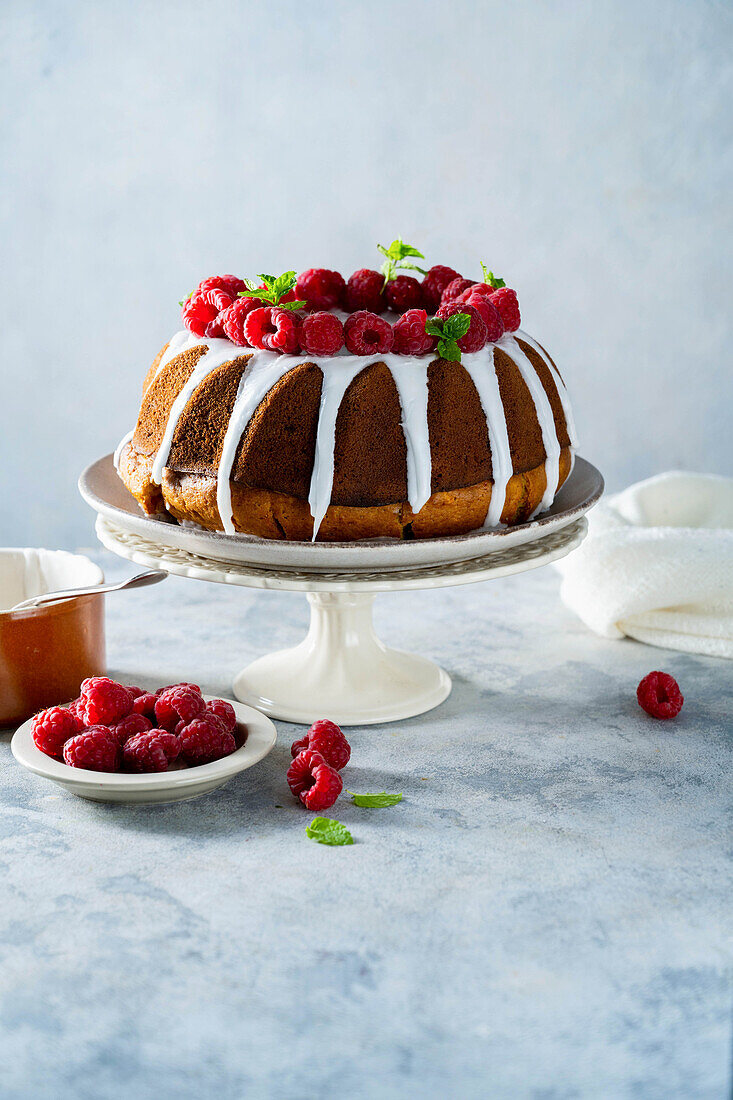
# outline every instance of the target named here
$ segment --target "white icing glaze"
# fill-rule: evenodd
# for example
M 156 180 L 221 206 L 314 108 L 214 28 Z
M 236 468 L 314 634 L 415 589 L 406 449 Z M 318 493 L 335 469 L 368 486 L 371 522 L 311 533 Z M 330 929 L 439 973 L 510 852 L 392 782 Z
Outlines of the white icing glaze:
M 567 389 L 558 371 L 543 348 L 530 336 L 522 330 L 517 330 L 514 335 L 532 347 L 538 354 L 548 368 L 554 380 L 565 418 L 571 448 L 575 448 L 577 444 L 577 436 L 574 418 Z
M 192 373 L 178 394 L 170 410 L 163 438 L 153 463 L 151 477 L 154 483 L 160 484 L 164 468 L 167 464 L 173 438 L 178 421 L 193 394 L 206 377 L 219 367 L 244 355 L 251 354 L 249 349 L 239 348 L 227 339 L 194 339 L 188 346 L 207 345 L 207 352 L 200 357 Z M 185 349 L 179 347 L 177 351 L 173 351 L 168 361 Z M 165 364 L 165 355 L 159 367 L 159 372 Z
M 407 494 L 412 513 L 418 513 L 432 496 L 432 466 L 427 414 L 428 406 L 428 357 L 408 357 L 391 354 L 385 358 L 398 391 L 402 412 L 402 425 L 406 447 Z
M 298 364 L 308 360 L 267 351 L 253 351 L 240 380 L 237 394 L 224 438 L 222 452 L 217 473 L 217 505 L 224 531 L 228 534 L 235 534 L 232 514 L 231 485 L 231 473 L 239 444 L 258 406 L 280 379 Z
M 489 444 L 491 453 L 493 485 L 490 502 L 484 524 L 485 528 L 499 526 L 506 499 L 507 486 L 513 472 L 513 467 L 507 430 L 505 409 L 500 393 L 494 358 L 494 344 L 478 352 L 462 355 L 462 363 L 470 376 L 478 393 L 487 422 Z
M 375 359 L 350 355 L 344 348 L 324 366 L 316 361 L 323 375 L 315 454 L 308 501 L 314 521 L 313 539 L 331 502 L 335 462 L 335 433 L 337 416 L 347 389 L 356 376 L 374 361 L 384 362 L 392 374 L 400 401 L 407 458 L 408 503 L 416 514 L 431 497 L 432 467 L 427 415 L 429 358 L 384 354 Z M 171 407 L 162 441 L 153 463 L 152 480 L 160 483 L 180 416 L 199 385 L 216 368 L 245 355 L 250 358 L 243 372 L 225 436 L 217 476 L 217 505 L 225 532 L 235 534 L 232 518 L 231 474 L 239 443 L 260 403 L 283 376 L 298 365 L 315 360 L 308 356 L 285 356 L 272 352 L 241 348 L 224 339 L 198 338 L 184 329 L 173 336 L 158 364 L 155 377 L 179 354 L 192 347 L 203 346 L 207 348 Z M 505 334 L 497 345 L 489 345 L 477 353 L 463 354 L 462 361 L 476 388 L 486 417 L 494 484 L 484 527 L 499 526 L 512 466 L 504 406 L 500 394 L 494 358 L 496 346 L 510 357 L 519 369 L 535 405 L 546 454 L 546 490 L 535 514 L 550 507 L 558 487 L 560 447 L 551 406 L 538 374 L 512 334 Z M 550 370 L 562 404 L 572 445 L 575 439 L 574 423 L 565 385 L 539 345 L 521 330 L 516 335 L 536 350 Z M 115 452 L 115 463 L 118 467 L 121 451 L 133 436 L 128 432 Z
M 119 472 L 121 454 L 126 445 L 130 442 L 134 434 L 134 429 L 132 429 L 124 436 L 118 445 L 114 453 L 113 460 L 115 469 Z
M 530 518 L 550 507 L 557 491 L 559 480 L 559 460 L 561 449 L 556 430 L 553 411 L 538 374 L 512 334 L 505 333 L 496 346 L 508 354 L 519 370 L 530 392 L 536 411 L 546 454 L 545 468 L 546 486 L 542 499 Z
M 331 501 L 335 461 L 335 433 L 337 416 L 346 390 L 355 377 L 374 360 L 359 356 L 335 357 L 326 369 L 321 367 L 323 377 L 314 460 L 309 493 L 309 505 L 314 522 L 312 538 L 314 542 L 322 520 Z

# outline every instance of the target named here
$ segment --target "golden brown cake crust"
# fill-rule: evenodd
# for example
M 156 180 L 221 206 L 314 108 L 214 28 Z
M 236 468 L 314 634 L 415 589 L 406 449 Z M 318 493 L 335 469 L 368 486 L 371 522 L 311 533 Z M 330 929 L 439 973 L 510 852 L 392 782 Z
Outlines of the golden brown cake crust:
M 493 470 L 486 416 L 471 376 L 462 364 L 436 358 L 428 366 L 428 424 L 432 465 L 431 498 L 416 517 L 407 503 L 407 456 L 400 400 L 390 368 L 383 362 L 368 360 L 347 388 L 336 419 L 332 497 L 317 538 L 324 541 L 384 536 L 420 538 L 467 532 L 483 525 L 491 495 Z M 210 372 L 195 390 L 177 422 L 161 487 L 151 482 L 153 459 L 162 443 L 171 408 L 206 349 L 202 344 L 178 353 L 159 371 L 162 349 L 146 377 L 139 416 L 132 440 L 121 455 L 120 476 L 148 515 L 163 511 L 213 530 L 222 530 L 216 502 L 216 479 L 225 436 L 243 373 L 252 353 L 232 346 L 233 358 Z M 308 500 L 315 453 L 323 375 L 321 365 L 303 361 L 279 379 L 255 411 L 237 448 L 230 482 L 235 530 L 271 538 L 309 539 L 313 534 Z M 502 521 L 509 524 L 523 521 L 539 505 L 545 490 L 545 448 L 535 403 L 515 361 L 497 346 L 494 359 L 500 395 L 505 411 L 512 466 Z M 561 451 L 560 486 L 570 471 L 570 438 L 554 376 L 540 354 L 519 336 L 518 344 L 535 370 L 551 406 Z
M 434 493 L 418 514 L 414 515 L 407 502 L 365 507 L 355 507 L 332 504 L 327 510 L 317 536 L 317 541 L 343 541 L 375 537 L 426 538 L 463 534 L 481 527 L 485 520 L 493 488 L 491 480 L 476 485 Z M 214 477 L 165 470 L 161 486 L 150 487 L 151 458 L 139 454 L 131 443 L 122 450 L 120 473 L 127 486 L 149 515 L 166 511 L 180 521 L 190 521 L 210 530 L 223 531 L 217 505 L 217 483 Z M 246 487 L 231 481 L 232 513 L 236 532 L 274 539 L 311 540 L 314 522 L 307 501 L 288 494 Z M 510 525 L 526 521 L 541 501 L 546 487 L 544 463 L 534 469 L 513 475 L 508 484 L 502 522 Z M 566 480 L 571 468 L 570 448 L 563 448 L 560 458 L 560 486 Z

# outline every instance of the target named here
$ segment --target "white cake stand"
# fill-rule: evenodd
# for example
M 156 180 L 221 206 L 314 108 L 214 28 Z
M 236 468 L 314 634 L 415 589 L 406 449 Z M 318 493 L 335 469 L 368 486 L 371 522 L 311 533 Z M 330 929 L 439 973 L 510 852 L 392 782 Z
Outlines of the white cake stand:
M 306 592 L 311 609 L 310 629 L 298 646 L 259 658 L 240 672 L 233 681 L 236 698 L 271 716 L 294 723 L 309 724 L 319 717 L 328 717 L 342 725 L 361 725 L 394 721 L 417 715 L 438 705 L 450 694 L 451 682 L 446 672 L 427 658 L 387 648 L 373 632 L 372 606 L 376 593 L 467 584 L 533 569 L 557 560 L 579 545 L 587 531 L 587 520 L 577 515 L 566 526 L 527 543 L 496 549 L 496 541 L 486 540 L 490 551 L 467 560 L 367 571 L 327 571 L 296 566 L 226 562 L 148 538 L 99 514 L 95 531 L 105 547 L 131 561 L 194 579 L 258 588 Z

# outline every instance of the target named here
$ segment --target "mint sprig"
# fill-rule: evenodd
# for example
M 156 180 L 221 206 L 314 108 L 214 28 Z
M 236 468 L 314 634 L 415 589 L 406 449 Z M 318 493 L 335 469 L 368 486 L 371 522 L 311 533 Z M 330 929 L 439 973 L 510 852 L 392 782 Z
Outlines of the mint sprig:
M 465 336 L 471 324 L 471 315 L 460 312 L 453 314 L 444 320 L 435 317 L 427 319 L 425 327 L 426 333 L 438 337 L 437 353 L 443 359 L 459 362 L 461 361 L 461 350 L 458 344 L 458 340 Z
M 481 260 L 480 265 L 482 270 L 484 282 L 495 289 L 499 289 L 507 286 L 504 280 L 495 276 L 492 271 L 488 270 L 485 264 Z
M 287 310 L 293 310 L 305 306 L 305 301 L 299 300 L 285 302 L 281 299 L 296 285 L 296 272 L 292 270 L 277 276 L 263 274 L 257 275 L 265 286 L 259 286 L 252 280 L 248 279 L 244 280 L 247 290 L 239 292 L 238 297 L 250 297 L 260 300 L 264 303 Z
M 331 846 L 337 846 L 350 845 L 354 843 L 352 835 L 346 827 L 339 821 L 318 816 L 314 818 L 305 831 L 307 836 L 318 843 Z
M 184 299 L 179 301 L 179 306 L 183 307 L 186 301 L 187 302 L 193 296 L 194 292 L 194 290 L 192 290 Z
M 397 237 L 387 249 L 379 243 L 376 247 L 386 258 L 380 269 L 384 277 L 384 287 L 391 281 L 396 278 L 399 271 L 404 270 L 415 270 L 425 275 L 427 271 L 415 264 L 407 261 L 407 257 L 415 257 L 424 259 L 424 255 L 413 246 L 404 243 L 401 239 Z
M 385 791 L 378 793 L 369 793 L 359 794 L 349 791 L 352 796 L 352 803 L 360 807 L 371 808 L 381 808 L 393 806 L 401 802 L 403 797 L 401 793 L 388 793 Z

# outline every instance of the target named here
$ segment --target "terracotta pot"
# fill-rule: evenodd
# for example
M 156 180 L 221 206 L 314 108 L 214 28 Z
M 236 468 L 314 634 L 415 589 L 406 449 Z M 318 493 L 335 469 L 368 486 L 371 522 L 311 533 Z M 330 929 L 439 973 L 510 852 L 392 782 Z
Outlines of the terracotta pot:
M 17 725 L 40 709 L 69 701 L 78 696 L 81 681 L 91 675 L 105 675 L 104 597 L 93 595 L 63 601 L 34 609 L 15 612 L 0 610 L 0 727 Z M 103 582 L 103 571 L 86 557 L 65 552 L 40 549 L 0 549 L 0 608 L 9 608 L 25 599 L 45 592 Z

